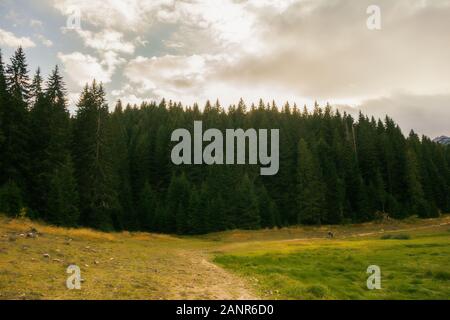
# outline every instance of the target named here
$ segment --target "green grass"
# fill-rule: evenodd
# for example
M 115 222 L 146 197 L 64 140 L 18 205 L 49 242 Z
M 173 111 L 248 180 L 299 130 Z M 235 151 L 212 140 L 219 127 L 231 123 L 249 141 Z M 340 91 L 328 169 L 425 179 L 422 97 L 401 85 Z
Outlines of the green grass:
M 418 234 L 413 237 L 392 236 L 390 241 L 376 239 L 325 241 L 316 241 L 295 249 L 286 247 L 293 243 L 285 243 L 284 247 L 278 243 L 268 243 L 263 248 L 255 250 L 255 246 L 249 247 L 248 251 L 242 248 L 235 252 L 231 251 L 216 256 L 215 262 L 246 277 L 252 278 L 260 293 L 268 298 L 283 299 L 450 299 L 450 273 L 447 269 L 450 265 L 450 236 L 444 231 L 432 233 Z M 366 271 L 369 265 L 377 265 L 381 268 L 382 290 L 367 290 L 366 282 L 369 275 Z

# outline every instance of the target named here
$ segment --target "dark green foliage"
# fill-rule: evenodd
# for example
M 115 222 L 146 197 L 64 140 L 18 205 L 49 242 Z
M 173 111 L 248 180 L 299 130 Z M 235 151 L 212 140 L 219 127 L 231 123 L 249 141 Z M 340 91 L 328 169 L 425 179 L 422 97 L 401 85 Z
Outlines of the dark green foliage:
M 386 240 L 410 240 L 411 238 L 411 236 L 407 234 L 399 234 L 395 235 L 389 234 L 385 234 L 379 239 Z
M 18 187 L 14 182 L 9 182 L 4 185 L 0 187 L 0 212 L 4 212 L 13 217 L 17 217 L 21 211 L 23 204 L 22 196 L 21 191 Z
M 236 215 L 236 226 L 237 228 L 253 230 L 251 229 L 257 229 L 261 227 L 260 220 L 260 216 L 258 204 L 258 199 L 255 192 L 253 183 L 250 180 L 247 174 L 245 174 L 242 179 L 236 191 L 235 213 Z
M 5 74 L 6 92 L 2 83 L 0 83 L 1 96 L 0 110 L 2 125 L 1 131 L 3 136 L 0 148 L 0 153 L 2 160 L 2 165 L 0 175 L 0 185 L 11 180 L 15 182 L 20 189 L 25 192 L 27 185 L 27 179 L 29 172 L 29 166 L 30 158 L 28 152 L 28 139 L 30 134 L 29 130 L 28 103 L 30 88 L 26 59 L 22 48 L 19 48 L 11 59 L 11 63 L 6 66 Z M 3 74 L 0 78 L 0 82 L 3 82 Z
M 51 177 L 48 194 L 48 221 L 54 224 L 59 225 L 72 227 L 78 225 L 79 219 L 79 202 L 76 182 L 74 178 L 74 168 L 71 159 L 68 157 L 65 162 L 55 169 Z
M 316 158 L 308 147 L 307 143 L 302 138 L 299 143 L 298 152 L 297 186 L 297 193 L 298 222 L 306 224 L 321 224 L 324 220 L 325 208 L 325 186 L 323 182 L 322 173 L 320 170 L 320 166 Z
M 77 114 L 74 124 L 74 142 L 73 153 L 80 200 L 80 216 L 82 224 L 105 230 L 113 230 L 113 221 L 121 211 L 116 184 L 118 175 L 114 172 L 111 133 L 109 123 L 109 115 L 102 86 L 94 82 L 90 88 L 86 86 L 79 100 Z
M 139 222 L 138 224 L 142 231 L 143 230 L 150 231 L 154 231 L 158 230 L 157 223 L 157 212 L 159 204 L 158 203 L 157 195 L 154 191 L 150 184 L 147 182 L 142 190 L 140 194 L 138 208 L 139 212 L 138 216 L 139 218 Z
M 432 218 L 443 212 L 450 212 L 450 146 L 436 144 L 426 137 L 419 138 L 413 131 L 406 138 L 396 123 L 388 117 L 383 120 L 370 119 L 362 114 L 355 120 L 352 116 L 315 104 L 313 112 L 287 104 L 279 109 L 274 102 L 248 106 L 242 101 L 225 109 L 220 104 L 207 102 L 203 112 L 195 103 L 191 108 L 172 101 L 143 103 L 139 106 L 124 105 L 118 100 L 114 113 L 109 111 L 102 86 L 96 83 L 85 87 L 78 102 L 76 114 L 72 119 L 68 113 L 64 82 L 56 66 L 45 84 L 39 70 L 31 82 L 28 77 L 26 58 L 19 47 L 8 66 L 4 67 L 0 53 L 0 210 L 13 216 L 26 211 L 31 217 L 43 219 L 55 224 L 67 226 L 86 226 L 107 230 L 140 230 L 184 234 L 200 234 L 238 228 L 243 229 L 271 228 L 299 224 L 335 224 L 370 221 L 380 216 L 403 218 L 413 215 Z M 193 122 L 203 121 L 204 131 L 209 128 L 228 129 L 280 129 L 280 169 L 276 176 L 259 176 L 259 165 L 173 165 L 170 156 L 173 145 L 169 138 L 174 129 L 185 128 L 193 133 Z
M 184 173 L 180 175 L 173 174 L 167 193 L 166 204 L 166 208 L 164 220 L 164 227 L 166 232 L 176 232 L 180 234 L 187 233 L 188 231 L 188 214 L 190 195 L 190 185 Z

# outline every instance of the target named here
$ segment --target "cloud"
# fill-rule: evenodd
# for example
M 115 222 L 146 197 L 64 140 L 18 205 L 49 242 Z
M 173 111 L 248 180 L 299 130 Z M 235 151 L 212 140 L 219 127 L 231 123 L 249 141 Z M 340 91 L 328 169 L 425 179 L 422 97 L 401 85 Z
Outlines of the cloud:
M 59 60 L 63 63 L 65 73 L 73 83 L 79 87 L 83 87 L 87 83 L 91 83 L 94 79 L 99 82 L 106 83 L 110 83 L 113 75 L 117 67 L 125 61 L 119 58 L 115 52 L 108 52 L 104 54 L 103 59 L 100 60 L 90 55 L 79 53 L 81 52 L 75 52 L 68 54 L 64 54 L 60 52 L 57 55 Z
M 35 43 L 29 38 L 27 37 L 18 37 L 16 36 L 12 33 L 2 29 L 0 29 L 0 44 L 9 47 L 16 48 L 20 46 L 21 46 L 25 49 L 26 48 L 36 47 Z
M 170 43 L 185 44 L 182 46 L 191 48 L 199 53 L 214 49 L 219 50 L 240 43 L 246 42 L 246 49 L 256 48 L 256 42 L 252 44 L 256 38 L 252 37 L 253 33 L 254 16 L 251 10 L 256 1 L 249 3 L 245 1 L 225 0 L 212 1 L 208 0 L 155 0 L 149 1 L 137 0 L 98 1 L 82 0 L 53 0 L 54 7 L 65 15 L 71 14 L 70 8 L 78 8 L 81 13 L 82 26 L 91 26 L 101 30 L 114 30 L 127 35 L 145 33 L 164 25 L 175 29 L 166 40 Z M 282 8 L 284 4 L 298 0 L 284 0 L 279 4 L 275 1 L 266 0 L 263 4 L 258 4 L 258 8 L 270 6 L 272 8 Z
M 39 20 L 35 19 L 31 19 L 30 21 L 30 25 L 31 27 L 39 29 L 43 27 L 43 22 Z
M 211 61 L 208 57 L 198 55 L 188 56 L 179 56 L 168 55 L 161 57 L 156 57 L 148 58 L 140 56 L 128 62 L 124 70 L 124 75 L 133 86 L 134 90 L 142 93 L 146 93 L 158 98 L 163 95 L 173 96 L 179 96 L 188 92 L 193 95 L 199 85 L 204 82 L 208 71 L 208 62 Z
M 51 47 L 53 46 L 53 42 L 52 41 L 48 39 L 44 36 L 40 34 L 36 35 L 36 36 L 41 43 L 45 46 L 47 47 Z
M 292 3 L 288 9 L 276 14 L 269 13 L 265 10 L 257 11 L 259 27 L 264 43 L 264 48 L 259 55 L 252 54 L 242 57 L 234 67 L 227 66 L 222 73 L 222 77 L 227 81 L 245 84 L 264 82 L 294 90 L 297 95 L 321 99 L 343 99 L 350 98 L 362 100 L 372 97 L 386 96 L 397 90 L 404 90 L 422 94 L 438 94 L 450 91 L 450 59 L 450 47 L 445 30 L 450 30 L 450 1 L 395 1 L 381 0 L 377 2 L 382 11 L 382 29 L 378 31 L 369 31 L 366 26 L 366 10 L 371 1 L 364 0 L 360 1 L 342 0 L 329 1 L 321 0 L 306 0 Z
M 77 30 L 76 31 L 83 40 L 86 47 L 92 48 L 102 52 L 107 51 L 111 51 L 123 53 L 128 54 L 132 54 L 135 50 L 135 46 L 130 42 L 124 41 L 124 36 L 122 33 L 112 30 L 103 30 L 97 33 L 92 32 L 87 30 Z
M 127 0 L 105 1 L 79 0 L 53 0 L 54 7 L 64 14 L 71 15 L 70 9 L 75 7 L 79 9 L 82 15 L 82 21 L 90 24 L 96 27 L 112 29 L 120 31 L 133 31 L 135 32 L 142 31 L 145 26 L 151 25 L 155 18 L 157 10 L 163 6 L 170 6 L 174 5 L 175 0 L 154 0 L 150 1 L 140 0 Z
M 388 115 L 398 122 L 405 134 L 408 134 L 411 129 L 418 133 L 427 135 L 433 138 L 442 135 L 450 136 L 450 128 L 449 124 L 450 114 L 450 94 L 434 95 L 419 95 L 407 93 L 396 93 L 391 96 L 368 100 L 363 102 L 360 108 L 363 112 L 372 115 L 376 117 L 383 118 Z

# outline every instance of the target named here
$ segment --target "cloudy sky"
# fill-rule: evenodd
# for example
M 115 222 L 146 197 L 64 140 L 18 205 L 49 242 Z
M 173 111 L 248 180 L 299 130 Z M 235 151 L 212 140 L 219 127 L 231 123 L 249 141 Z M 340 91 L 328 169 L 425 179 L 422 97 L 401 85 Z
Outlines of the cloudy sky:
M 329 102 L 346 110 L 360 110 L 379 117 L 389 114 L 399 122 L 405 132 L 413 128 L 418 132 L 434 137 L 443 134 L 450 135 L 450 0 L 150 0 L 112 0 L 108 1 L 82 0 L 0 0 L 0 46 L 6 61 L 19 44 L 25 48 L 32 72 L 39 66 L 47 74 L 57 63 L 64 72 L 73 106 L 83 85 L 95 78 L 105 84 L 110 104 L 120 98 L 125 102 L 138 103 L 144 100 L 159 100 L 163 97 L 189 104 L 219 99 L 224 106 L 237 102 L 241 96 L 248 103 L 263 100 L 312 105 L 316 99 L 320 103 Z M 372 11 L 366 12 L 370 5 L 377 5 L 381 13 L 381 30 L 370 30 L 367 25 L 367 20 L 373 21 Z M 80 12 L 80 29 L 74 22 Z

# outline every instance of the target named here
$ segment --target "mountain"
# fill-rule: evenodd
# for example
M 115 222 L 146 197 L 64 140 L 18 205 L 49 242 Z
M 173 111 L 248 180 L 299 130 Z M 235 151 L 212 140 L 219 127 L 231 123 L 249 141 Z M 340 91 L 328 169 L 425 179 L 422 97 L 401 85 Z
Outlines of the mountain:
M 434 142 L 446 145 L 450 145 L 450 137 L 445 136 L 441 136 L 436 138 L 432 141 Z

